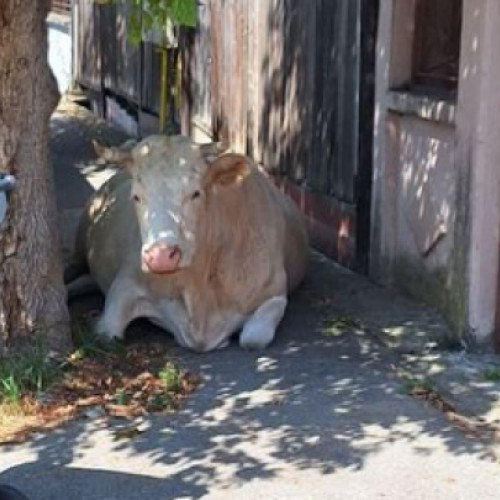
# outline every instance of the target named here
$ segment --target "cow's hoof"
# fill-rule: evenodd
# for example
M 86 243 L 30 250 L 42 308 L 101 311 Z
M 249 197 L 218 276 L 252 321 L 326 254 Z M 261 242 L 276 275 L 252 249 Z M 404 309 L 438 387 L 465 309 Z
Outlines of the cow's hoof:
M 240 336 L 239 344 L 241 348 L 251 350 L 258 350 L 266 348 L 272 341 L 274 337 L 274 331 L 266 331 L 262 328 L 258 329 L 250 327 L 251 328 L 244 328 Z
M 106 341 L 123 340 L 123 331 L 119 333 L 116 330 L 109 327 L 108 322 L 104 313 L 97 321 L 94 326 L 93 330 L 95 335 L 102 339 Z

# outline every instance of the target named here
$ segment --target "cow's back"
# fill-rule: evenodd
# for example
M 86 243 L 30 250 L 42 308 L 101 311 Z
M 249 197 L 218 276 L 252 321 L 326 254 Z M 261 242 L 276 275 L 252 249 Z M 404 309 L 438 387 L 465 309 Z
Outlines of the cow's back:
M 198 229 L 198 250 L 193 269 L 193 288 L 204 289 L 203 283 L 210 282 L 216 296 L 215 301 L 222 306 L 239 308 L 242 314 L 248 314 L 259 304 L 271 297 L 285 294 L 298 286 L 305 274 L 308 256 L 308 239 L 303 218 L 293 202 L 276 188 L 267 177 L 253 166 L 248 176 L 235 186 L 218 189 L 210 198 L 201 213 Z
M 281 242 L 285 268 L 287 276 L 287 287 L 289 292 L 293 291 L 303 280 L 306 272 L 308 259 L 309 243 L 305 220 L 303 215 L 293 201 L 279 190 L 272 182 L 265 178 L 266 189 L 269 191 L 272 201 L 271 206 L 275 205 L 275 209 L 283 217 L 284 225 L 284 229 Z

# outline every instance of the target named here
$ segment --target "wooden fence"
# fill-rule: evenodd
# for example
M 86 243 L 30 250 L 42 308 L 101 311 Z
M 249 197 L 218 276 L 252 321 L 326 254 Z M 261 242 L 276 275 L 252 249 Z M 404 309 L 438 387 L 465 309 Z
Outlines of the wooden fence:
M 62 14 L 69 14 L 71 10 L 71 0 L 51 0 L 51 11 L 56 12 Z
M 222 140 L 237 150 L 247 153 L 276 176 L 277 183 L 295 199 L 306 215 L 314 245 L 343 264 L 361 270 L 367 270 L 369 249 L 375 43 L 379 0 L 200 0 L 198 30 L 183 33 L 180 40 L 182 67 L 182 131 L 197 138 Z M 75 54 L 76 81 L 103 99 L 108 94 L 120 99 L 140 117 L 143 110 L 158 115 L 160 94 L 159 57 L 150 43 L 134 49 L 126 40 L 127 7 L 123 1 L 114 7 L 100 6 L 89 0 L 74 0 Z M 170 80 L 169 90 L 176 85 Z
M 368 261 L 369 239 L 375 43 L 378 9 L 378 0 L 202 0 L 200 6 L 199 27 L 184 55 L 184 131 L 194 134 L 201 132 L 231 145 L 236 149 L 249 154 L 275 175 L 280 186 L 295 198 L 306 214 L 315 245 L 344 264 L 366 271 Z
M 111 99 L 125 109 L 135 121 L 141 122 L 141 117 L 158 117 L 160 110 L 161 84 L 161 54 L 159 48 L 151 43 L 142 43 L 138 46 L 131 45 L 127 38 L 127 28 L 128 6 L 126 1 L 120 1 L 113 5 L 101 5 L 89 0 L 74 0 L 73 15 L 75 55 L 74 67 L 75 79 L 91 96 L 99 113 L 106 117 L 106 104 Z M 175 83 L 175 60 L 177 48 L 167 50 L 168 61 L 170 70 L 167 75 L 168 97 L 168 126 L 175 129 L 178 120 L 174 97 Z

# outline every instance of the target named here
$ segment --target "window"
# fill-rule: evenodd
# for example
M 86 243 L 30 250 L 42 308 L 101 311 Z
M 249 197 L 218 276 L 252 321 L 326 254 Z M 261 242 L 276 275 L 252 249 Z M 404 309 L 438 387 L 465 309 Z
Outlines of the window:
M 456 90 L 459 72 L 460 46 L 462 19 L 462 6 L 463 0 L 416 0 L 416 18 L 413 52 L 412 87 L 435 90 Z

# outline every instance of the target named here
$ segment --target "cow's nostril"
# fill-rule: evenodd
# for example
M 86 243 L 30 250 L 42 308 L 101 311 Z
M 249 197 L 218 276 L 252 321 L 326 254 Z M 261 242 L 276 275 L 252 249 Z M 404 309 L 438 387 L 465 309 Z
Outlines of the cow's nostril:
M 170 246 L 159 243 L 143 250 L 143 262 L 151 272 L 158 273 L 166 273 L 175 271 L 179 266 L 181 260 L 182 254 L 180 247 L 178 245 Z
M 180 252 L 180 251 L 179 247 L 175 246 L 176 247 L 173 247 L 169 255 L 170 260 L 171 259 L 174 259 Z

